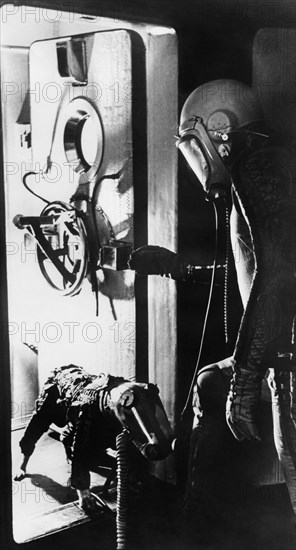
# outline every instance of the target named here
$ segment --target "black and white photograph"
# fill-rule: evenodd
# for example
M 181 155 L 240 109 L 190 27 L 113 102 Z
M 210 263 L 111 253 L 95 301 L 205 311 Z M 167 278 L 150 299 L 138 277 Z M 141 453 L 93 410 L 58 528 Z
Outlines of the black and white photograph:
M 0 2 L 1 177 L 0 182 L 0 296 L 1 358 L 0 413 L 0 545 L 7 550 L 296 550 L 296 1 L 290 0 L 16 0 Z

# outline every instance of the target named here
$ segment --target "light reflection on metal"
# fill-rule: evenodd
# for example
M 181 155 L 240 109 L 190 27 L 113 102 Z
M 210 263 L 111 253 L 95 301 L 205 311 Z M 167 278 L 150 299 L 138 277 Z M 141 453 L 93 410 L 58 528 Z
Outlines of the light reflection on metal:
M 68 115 L 64 130 L 64 147 L 67 160 L 75 172 L 80 173 L 86 172 L 88 179 L 92 179 L 96 174 L 102 161 L 104 144 L 103 132 L 103 128 L 99 113 L 90 101 L 82 97 L 77 97 L 70 102 L 68 106 Z

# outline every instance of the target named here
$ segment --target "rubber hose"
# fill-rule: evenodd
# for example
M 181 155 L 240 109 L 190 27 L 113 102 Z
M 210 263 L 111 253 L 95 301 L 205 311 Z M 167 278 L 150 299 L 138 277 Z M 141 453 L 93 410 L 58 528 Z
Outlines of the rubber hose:
M 117 536 L 117 550 L 127 550 L 127 531 L 128 509 L 128 456 L 129 436 L 125 430 L 116 437 L 117 460 L 117 514 L 116 518 Z

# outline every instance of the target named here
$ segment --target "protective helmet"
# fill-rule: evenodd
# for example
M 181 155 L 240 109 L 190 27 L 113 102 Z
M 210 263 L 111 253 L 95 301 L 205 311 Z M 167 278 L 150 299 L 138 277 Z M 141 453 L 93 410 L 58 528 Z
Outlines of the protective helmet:
M 173 433 L 161 400 L 159 396 L 159 391 L 156 385 L 152 384 L 126 382 L 117 387 L 113 388 L 110 393 L 109 407 L 114 411 L 116 416 L 124 427 L 129 433 L 133 442 L 143 455 L 150 460 L 163 460 L 172 452 Z
M 236 132 L 243 132 L 245 126 L 264 119 L 263 114 L 256 91 L 242 83 L 234 80 L 220 79 L 202 85 L 193 91 L 184 104 L 181 114 L 178 139 L 176 145 L 180 149 L 210 198 L 214 198 L 223 195 L 231 183 L 230 173 L 226 163 L 222 159 L 230 155 L 229 138 Z

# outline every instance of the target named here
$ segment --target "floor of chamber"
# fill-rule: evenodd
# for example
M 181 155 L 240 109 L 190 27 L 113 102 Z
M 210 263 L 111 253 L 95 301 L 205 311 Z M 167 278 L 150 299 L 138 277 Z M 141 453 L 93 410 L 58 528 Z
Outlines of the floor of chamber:
M 158 481 L 152 478 L 141 495 L 130 494 L 128 510 L 128 550 L 204 550 L 295 550 L 295 532 L 293 515 L 287 489 L 284 485 L 256 488 L 238 495 L 237 504 L 230 507 L 225 503 L 221 505 L 221 517 L 213 521 L 209 527 L 209 541 L 198 533 L 202 520 L 200 516 L 196 515 L 193 522 L 197 528 L 193 532 L 180 526 L 182 494 L 176 488 Z M 13 482 L 13 521 L 14 537 L 17 542 L 21 542 L 49 534 L 40 545 L 45 550 L 56 550 L 57 546 L 65 550 L 92 550 L 96 548 L 103 550 L 114 550 L 116 544 L 115 501 L 113 503 L 113 513 L 106 513 L 99 509 L 97 515 L 90 518 L 77 507 L 76 492 L 68 486 L 70 467 L 66 460 L 63 445 L 46 434 L 39 441 L 28 467 L 28 475 L 22 482 Z M 101 492 L 106 479 L 106 472 L 92 472 L 91 477 L 91 488 L 93 492 Z M 22 431 L 18 430 L 12 433 L 13 447 L 12 451 L 14 472 L 19 457 L 18 442 L 22 435 Z
M 28 464 L 26 477 L 20 481 L 12 481 L 13 505 L 13 529 L 14 539 L 19 543 L 84 522 L 90 519 L 78 506 L 77 493 L 70 485 L 71 465 L 67 461 L 63 445 L 53 437 L 54 433 L 50 431 L 41 437 Z M 100 494 L 110 471 L 109 467 L 103 466 L 95 472 L 91 472 L 91 490 L 96 494 Z M 20 457 L 19 442 L 23 434 L 23 429 L 12 431 L 12 473 L 16 471 Z M 104 514 L 102 508 L 98 505 L 98 511 L 92 518 L 100 519 Z M 110 502 L 110 509 L 114 511 L 114 505 Z

